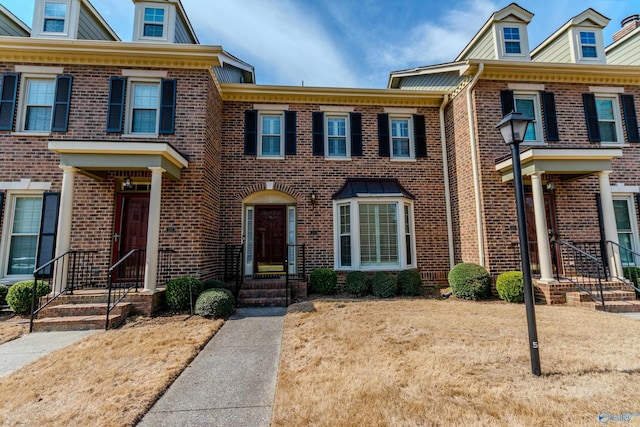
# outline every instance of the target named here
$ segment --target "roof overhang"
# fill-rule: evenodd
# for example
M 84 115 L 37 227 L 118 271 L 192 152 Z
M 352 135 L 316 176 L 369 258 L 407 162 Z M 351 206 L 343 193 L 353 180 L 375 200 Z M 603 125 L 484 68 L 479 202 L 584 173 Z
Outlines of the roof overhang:
M 0 4 L 0 14 L 3 14 L 13 22 L 14 24 L 25 32 L 25 37 L 29 36 L 31 32 L 31 28 L 28 26 L 21 20 L 17 17 L 9 10 L 7 8 Z
M 369 89 L 347 88 L 331 88 L 296 86 L 277 86 L 246 84 L 235 84 L 227 83 L 221 85 L 223 101 L 265 102 L 276 103 L 316 103 L 338 105 L 378 105 L 412 107 L 439 107 L 446 92 L 414 91 L 408 91 L 396 89 Z
M 48 145 L 49 150 L 56 152 L 60 155 L 60 164 L 77 168 L 82 174 L 98 179 L 105 179 L 107 171 L 122 170 L 147 170 L 152 167 L 162 167 L 168 176 L 174 179 L 181 179 L 181 170 L 188 167 L 188 160 L 168 143 L 158 142 L 124 142 L 102 141 L 50 141 Z
M 566 148 L 540 148 L 532 147 L 520 153 L 520 158 L 523 176 L 538 173 L 545 173 L 563 175 L 574 177 L 588 175 L 599 172 L 612 170 L 611 160 L 622 156 L 622 148 L 598 148 L 588 149 Z M 502 175 L 502 182 L 513 180 L 513 165 L 511 157 L 496 164 L 495 169 Z
M 398 88 L 401 78 L 425 75 L 453 72 L 458 72 L 461 76 L 465 75 L 469 66 L 467 62 L 455 62 L 451 63 L 447 63 L 424 67 L 420 67 L 411 69 L 395 71 L 391 72 L 387 88 L 391 89 Z
M 404 188 L 397 179 L 391 178 L 347 178 L 342 186 L 332 197 L 333 200 L 339 200 L 358 197 L 401 197 L 414 200 L 416 197 Z
M 220 46 L 180 44 L 162 44 L 85 40 L 71 40 L 11 37 L 0 37 L 0 62 L 45 63 L 62 64 L 105 65 L 137 67 L 153 67 L 195 69 L 208 69 L 212 67 L 221 65 L 218 55 L 224 52 Z

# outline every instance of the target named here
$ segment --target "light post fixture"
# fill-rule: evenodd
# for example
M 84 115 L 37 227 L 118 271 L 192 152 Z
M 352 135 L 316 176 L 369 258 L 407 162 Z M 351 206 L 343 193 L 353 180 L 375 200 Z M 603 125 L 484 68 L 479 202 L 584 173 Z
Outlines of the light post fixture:
M 524 194 L 519 147 L 524 138 L 527 127 L 534 119 L 517 112 L 510 112 L 496 126 L 500 131 L 505 143 L 509 145 L 511 150 L 513 177 L 515 191 L 520 252 L 521 257 L 525 305 L 527 318 L 532 373 L 537 376 L 541 375 L 536 323 L 528 244 Z

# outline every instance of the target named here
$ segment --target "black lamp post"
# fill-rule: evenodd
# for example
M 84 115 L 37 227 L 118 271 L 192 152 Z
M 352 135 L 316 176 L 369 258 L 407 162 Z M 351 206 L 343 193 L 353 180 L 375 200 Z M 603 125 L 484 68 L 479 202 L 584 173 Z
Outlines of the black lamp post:
M 531 277 L 527 230 L 525 210 L 524 191 L 521 168 L 519 145 L 524 139 L 528 124 L 535 119 L 518 112 L 511 112 L 504 117 L 500 123 L 496 126 L 500 131 L 505 142 L 510 146 L 512 159 L 513 178 L 516 198 L 517 216 L 519 235 L 519 241 L 523 278 L 524 295 L 527 318 L 532 373 L 537 376 L 541 375 L 536 323 L 532 282 Z

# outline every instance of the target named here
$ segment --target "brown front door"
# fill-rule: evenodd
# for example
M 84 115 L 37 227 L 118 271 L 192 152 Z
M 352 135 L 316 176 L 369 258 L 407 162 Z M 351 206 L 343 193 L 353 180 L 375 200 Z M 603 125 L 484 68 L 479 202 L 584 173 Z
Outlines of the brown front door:
M 145 249 L 147 240 L 147 232 L 149 208 L 149 193 L 120 193 L 117 196 L 112 263 L 113 265 L 133 249 Z
M 255 258 L 254 272 L 259 273 L 284 273 L 284 262 L 286 258 L 286 206 L 283 205 L 279 206 L 256 206 L 255 211 L 256 218 L 255 227 Z
M 529 245 L 529 249 L 532 273 L 536 274 L 540 274 L 538 247 L 534 211 L 533 196 L 530 192 L 525 195 L 527 230 Z M 547 234 L 551 243 L 552 261 L 552 267 L 555 274 L 559 265 L 558 261 L 557 252 L 553 246 L 557 236 L 556 213 L 554 199 L 554 195 L 550 193 L 545 193 L 544 195 L 546 221 L 548 230 Z

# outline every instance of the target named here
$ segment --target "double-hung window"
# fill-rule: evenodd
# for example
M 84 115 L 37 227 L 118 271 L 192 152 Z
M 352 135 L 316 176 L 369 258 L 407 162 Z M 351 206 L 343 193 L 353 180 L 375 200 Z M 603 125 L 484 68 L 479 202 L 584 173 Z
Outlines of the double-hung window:
M 263 157 L 282 158 L 284 152 L 283 117 L 283 113 L 261 113 L 259 122 L 260 124 L 259 136 L 260 134 L 258 156 Z
M 595 32 L 585 31 L 580 31 L 579 34 L 580 46 L 582 58 L 597 58 L 598 56 L 596 37 Z
M 280 105 L 256 105 L 256 110 L 245 110 L 245 139 L 244 154 L 249 155 L 254 155 L 262 159 L 284 159 L 286 155 L 296 155 L 297 115 L 296 111 L 288 111 L 288 106 L 283 105 L 283 110 L 276 109 Z
M 24 83 L 26 91 L 24 106 L 24 131 L 39 131 L 48 132 L 51 128 L 51 122 L 55 91 L 55 78 L 25 78 Z
M 414 158 L 412 139 L 411 118 L 409 117 L 402 117 L 390 116 L 391 142 L 391 158 L 400 159 L 410 159 Z
M 143 37 L 158 38 L 163 38 L 164 36 L 165 20 L 166 12 L 164 8 L 160 8 L 144 7 L 143 26 Z
M 65 28 L 67 20 L 68 6 L 67 2 L 62 2 L 46 1 L 44 7 L 43 33 L 65 33 Z
M 336 253 L 335 260 L 337 269 L 350 270 L 376 270 L 409 268 L 415 266 L 415 249 L 413 215 L 413 207 L 411 202 L 401 198 L 367 198 L 363 197 L 337 201 L 335 214 L 336 222 Z
M 617 127 L 617 116 L 616 112 L 618 111 L 617 99 L 613 97 L 602 97 L 596 96 L 596 108 L 598 120 L 598 125 L 600 132 L 601 142 L 607 142 L 614 143 L 618 142 Z
M 518 54 L 516 55 L 522 54 L 520 33 L 520 29 L 516 27 L 504 27 L 503 30 L 504 44 L 504 48 L 505 54 Z
M 525 114 L 526 116 L 534 118 L 534 120 L 528 124 L 524 137 L 523 143 L 531 143 L 542 142 L 542 135 L 540 123 L 540 102 L 538 93 L 530 93 L 514 92 L 515 111 Z
M 613 203 L 618 237 L 620 246 L 629 250 L 629 251 L 621 250 L 620 253 L 623 264 L 630 264 L 634 262 L 632 251 L 637 251 L 637 246 L 638 234 L 633 199 L 629 196 L 625 197 L 614 197 Z
M 350 145 L 348 142 L 348 137 L 349 133 L 348 128 L 348 115 L 341 115 L 325 114 L 326 126 L 326 149 L 325 147 L 326 156 L 330 158 L 350 158 Z
M 2 273 L 8 276 L 25 276 L 32 275 L 35 268 L 36 261 L 36 257 L 42 207 L 42 196 L 26 195 L 14 195 L 9 197 L 7 213 L 5 218 L 7 221 L 5 246 L 7 249 L 5 255 L 5 263 L 6 269 Z
M 127 133 L 157 134 L 158 130 L 160 91 L 160 82 L 132 81 L 130 87 L 129 125 Z

